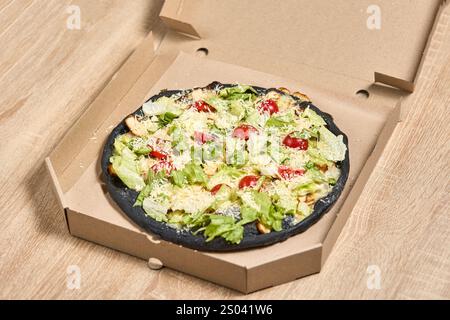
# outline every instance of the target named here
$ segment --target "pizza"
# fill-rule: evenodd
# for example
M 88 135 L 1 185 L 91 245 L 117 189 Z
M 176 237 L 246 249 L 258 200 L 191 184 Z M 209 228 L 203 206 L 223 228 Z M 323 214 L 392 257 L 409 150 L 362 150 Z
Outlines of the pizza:
M 102 163 L 103 172 L 110 196 L 131 219 L 144 229 L 166 240 L 195 249 L 216 251 L 237 250 L 272 244 L 306 230 L 331 208 L 341 194 L 348 176 L 349 166 L 348 144 L 346 135 L 339 130 L 330 116 L 316 108 L 306 95 L 283 88 L 269 89 L 244 84 L 223 84 L 215 82 L 205 87 L 179 90 L 165 90 L 151 98 L 135 112 L 124 119 L 111 133 L 104 148 Z

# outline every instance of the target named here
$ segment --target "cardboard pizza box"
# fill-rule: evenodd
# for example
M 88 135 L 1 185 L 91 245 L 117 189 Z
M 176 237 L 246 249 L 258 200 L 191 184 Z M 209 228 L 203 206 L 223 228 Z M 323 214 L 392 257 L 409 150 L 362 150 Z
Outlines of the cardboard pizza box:
M 144 40 L 48 157 L 46 162 L 69 232 L 73 235 L 150 261 L 154 268 L 165 266 L 247 293 L 297 279 L 320 271 L 384 149 L 403 114 L 400 100 L 413 90 L 423 51 L 430 47 L 431 37 L 439 30 L 441 1 L 378 1 L 376 7 L 368 1 L 331 2 L 327 1 L 285 1 L 281 4 L 274 1 L 166 0 L 160 15 L 164 27 L 159 27 Z M 163 89 L 176 89 L 204 86 L 214 81 L 229 83 L 239 82 L 266 87 L 280 86 L 306 93 L 320 109 L 333 115 L 335 122 L 349 136 L 350 176 L 343 193 L 332 209 L 307 231 L 271 246 L 237 252 L 219 253 L 202 252 L 173 244 L 143 231 L 125 216 L 109 196 L 101 179 L 100 157 L 106 137 L 119 122 L 151 96 Z

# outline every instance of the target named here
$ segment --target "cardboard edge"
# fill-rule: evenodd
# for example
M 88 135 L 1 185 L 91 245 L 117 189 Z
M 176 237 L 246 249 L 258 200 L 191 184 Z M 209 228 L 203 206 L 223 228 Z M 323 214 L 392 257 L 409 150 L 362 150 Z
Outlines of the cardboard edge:
M 405 91 L 411 93 L 413 92 L 415 88 L 415 84 L 414 82 L 408 81 L 382 73 L 378 72 L 374 72 L 374 82 L 376 83 L 380 83 L 394 87 Z
M 150 65 L 156 56 L 154 50 L 153 35 L 151 31 L 149 34 L 133 52 L 129 56 L 124 63 L 112 77 L 108 83 L 89 106 L 67 131 L 61 140 L 50 155 L 54 172 L 57 178 L 61 175 L 82 150 L 91 136 L 103 122 L 107 117 L 108 113 L 103 109 L 106 100 L 111 99 L 108 104 L 114 107 L 118 104 L 129 91 L 145 70 L 146 66 Z M 98 114 L 105 113 L 104 119 L 94 123 L 88 119 L 94 118 L 98 119 Z M 60 185 L 63 191 L 68 189 L 61 180 Z M 74 137 L 77 137 L 74 142 Z
M 166 0 L 162 8 L 159 16 L 165 25 L 171 29 L 184 35 L 191 37 L 195 39 L 199 39 L 202 38 L 191 22 L 183 20 L 181 16 L 182 8 L 183 10 L 184 0 Z
M 179 259 L 179 255 L 183 253 L 176 250 L 181 246 L 171 243 L 158 240 L 158 237 L 150 235 L 144 232 L 136 232 L 131 230 L 84 214 L 68 208 L 67 211 L 67 219 L 72 227 L 72 235 L 81 239 L 95 243 L 122 253 L 127 254 L 146 261 L 150 269 L 154 270 L 158 270 L 164 267 L 204 280 L 244 293 L 247 291 L 246 282 L 247 271 L 245 267 L 233 263 L 220 261 L 208 254 L 196 257 L 198 263 L 194 264 L 184 264 L 185 259 L 192 259 L 192 255 L 197 251 L 184 252 L 184 258 Z M 222 273 L 233 275 L 229 276 L 220 277 L 213 275 L 212 270 L 227 270 Z M 209 270 L 202 269 L 202 265 L 209 265 Z M 152 263 L 156 263 L 157 268 L 152 268 Z
M 290 256 L 260 265 L 253 267 L 247 268 L 246 281 L 246 288 L 245 293 L 247 294 L 272 287 L 311 275 L 319 273 L 322 267 L 321 259 L 323 248 L 322 244 L 317 244 L 309 249 L 298 254 Z M 298 262 L 303 261 L 308 260 L 313 263 L 300 263 Z M 280 264 L 286 267 L 280 268 Z M 276 275 L 277 272 L 283 275 Z M 274 267 L 275 263 L 278 267 Z
M 58 203 L 62 212 L 64 213 L 64 217 L 68 231 L 69 231 L 70 234 L 70 226 L 67 215 L 67 206 L 65 203 L 64 194 L 62 190 L 57 176 L 53 167 L 52 162 L 50 157 L 46 157 L 45 160 L 45 165 L 48 173 L 51 179 L 54 193 L 56 195 Z
M 360 173 L 352 189 L 341 208 L 332 226 L 328 232 L 323 242 L 323 249 L 321 259 L 321 265 L 324 265 L 334 246 L 350 215 L 357 203 L 367 183 L 370 179 L 374 172 L 378 162 L 392 137 L 397 126 L 402 120 L 401 104 L 400 101 L 390 113 L 381 131 L 373 150 L 372 151 Z
M 428 37 L 425 45 L 422 51 L 422 58 L 418 66 L 413 80 L 409 81 L 385 74 L 386 73 L 376 72 L 374 74 L 374 81 L 380 83 L 381 83 L 403 90 L 410 93 L 414 92 L 418 79 L 422 73 L 425 57 L 429 56 L 430 51 L 436 50 L 435 45 L 438 40 L 436 39 L 439 35 L 439 31 L 440 27 L 444 27 L 448 25 L 448 15 L 443 14 L 445 9 L 450 5 L 450 1 L 446 0 L 443 0 L 441 4 L 437 10 L 433 20 L 433 24 L 428 34 Z

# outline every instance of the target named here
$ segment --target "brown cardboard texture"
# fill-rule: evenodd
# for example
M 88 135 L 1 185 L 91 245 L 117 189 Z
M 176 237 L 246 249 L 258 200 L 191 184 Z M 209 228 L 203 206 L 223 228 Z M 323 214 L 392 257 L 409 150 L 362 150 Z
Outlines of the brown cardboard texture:
M 300 63 L 355 78 L 384 83 L 411 92 L 414 87 L 415 76 L 431 29 L 442 0 L 380 1 L 360 0 L 337 1 L 321 0 L 316 1 L 300 0 L 286 0 L 281 3 L 269 0 L 248 1 L 230 0 L 225 1 L 217 0 L 167 0 L 160 15 L 164 23 L 170 19 L 172 23 L 166 25 L 173 28 L 173 21 L 183 22 L 184 27 L 174 26 L 175 31 L 189 33 L 188 25 L 204 38 L 196 46 L 208 48 L 215 58 L 222 61 L 239 60 L 240 64 L 259 70 L 262 60 L 272 60 L 271 66 L 265 71 L 276 74 L 281 74 L 297 81 L 292 65 Z M 169 34 L 169 38 L 175 39 L 177 35 Z
M 248 38 L 237 39 L 239 50 L 235 51 L 230 42 L 219 43 L 225 39 L 214 33 L 215 27 L 207 28 L 209 18 L 205 18 L 198 26 L 198 31 L 206 39 L 196 40 L 171 30 L 165 34 L 157 52 L 153 51 L 153 35 L 149 35 L 136 50 L 86 111 L 69 131 L 46 161 L 59 200 L 72 235 L 148 260 L 152 257 L 153 265 L 159 265 L 158 260 L 165 266 L 247 293 L 319 272 L 392 134 L 400 118 L 399 93 L 382 88 L 373 91 L 369 99 L 362 99 L 354 96 L 355 89 L 371 83 L 366 80 L 324 69 L 324 65 L 313 66 L 286 60 L 278 63 L 278 53 L 269 51 L 262 56 L 257 53 L 266 46 L 264 39 L 252 40 L 252 47 L 247 47 L 243 44 Z M 292 90 L 305 92 L 320 109 L 333 115 L 335 122 L 349 136 L 350 162 L 350 176 L 342 196 L 331 210 L 317 223 L 305 232 L 280 243 L 267 247 L 239 252 L 223 253 L 209 253 L 193 250 L 167 242 L 141 230 L 128 219 L 108 196 L 102 183 L 99 160 L 105 139 L 116 125 L 127 115 L 139 107 L 147 98 L 163 89 L 179 89 L 206 85 L 213 81 L 228 83 L 240 82 L 266 87 L 283 86 Z M 181 21 L 188 23 L 190 11 L 207 10 L 213 3 L 227 12 L 231 9 L 223 2 L 188 1 L 179 10 L 179 2 L 167 1 L 176 8 Z M 282 50 L 279 55 L 289 55 L 286 51 L 300 52 L 302 47 L 291 35 L 284 38 L 288 47 Z M 195 50 L 203 44 L 206 40 L 211 51 L 207 58 L 195 56 Z M 231 27 L 237 30 L 246 22 L 235 18 Z M 257 9 L 253 13 L 262 20 L 267 18 L 267 14 Z M 282 21 L 272 21 L 278 27 Z M 288 10 L 284 9 L 279 13 L 288 14 Z M 285 2 L 294 7 L 295 2 Z M 241 64 L 254 66 L 249 69 Z M 308 8 L 313 11 L 314 6 L 310 4 Z M 179 52 L 180 47 L 187 53 Z M 252 49 L 247 52 L 241 48 Z

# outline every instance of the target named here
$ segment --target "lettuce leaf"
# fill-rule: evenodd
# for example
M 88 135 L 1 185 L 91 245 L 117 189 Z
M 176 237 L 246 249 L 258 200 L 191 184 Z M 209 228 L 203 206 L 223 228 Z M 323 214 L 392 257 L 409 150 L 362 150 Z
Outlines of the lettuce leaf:
M 243 236 L 244 229 L 242 225 L 236 224 L 234 218 L 230 216 L 227 216 L 211 214 L 209 216 L 209 223 L 206 227 L 202 228 L 202 230 L 207 238 L 206 241 L 208 242 L 219 236 L 223 237 L 228 242 L 237 244 L 242 240 Z
M 153 189 L 153 184 L 147 184 L 142 190 L 139 194 L 133 206 L 142 206 L 144 199 L 148 197 Z
M 206 184 L 207 178 L 207 177 L 202 168 L 200 165 L 193 162 L 190 162 L 184 167 L 182 171 L 189 184 Z
M 159 182 L 159 180 L 161 180 L 165 179 L 165 172 L 163 171 L 156 173 L 151 169 L 150 168 L 147 175 L 146 184 L 146 185 L 138 195 L 138 196 L 133 206 L 142 206 L 144 199 L 148 197 L 152 191 L 154 187 L 155 183 Z
M 161 115 L 165 113 L 169 112 L 173 114 L 179 115 L 181 111 L 174 98 L 166 97 L 164 96 L 153 102 L 151 101 L 145 102 L 142 108 L 142 109 L 145 115 L 152 116 L 156 115 L 157 116 Z
M 225 165 L 221 168 L 211 177 L 209 179 L 207 182 L 207 188 L 210 189 L 219 184 L 226 184 L 232 186 L 237 179 L 245 174 L 243 171 L 237 168 Z
M 145 182 L 142 176 L 140 175 L 136 159 L 136 155 L 127 147 L 123 147 L 120 155 L 112 156 L 110 160 L 113 168 L 117 175 L 125 185 L 129 188 L 137 191 L 141 191 L 145 186 Z
M 282 223 L 285 215 L 284 214 L 281 210 L 279 211 L 274 207 L 276 206 L 271 206 L 269 212 L 265 213 L 260 216 L 260 220 L 262 224 L 271 229 L 277 231 L 281 231 L 282 229 Z
M 257 210 L 248 206 L 242 206 L 241 209 L 241 220 L 238 222 L 242 225 L 252 222 L 258 219 L 259 215 Z
M 148 196 L 147 198 L 145 198 L 142 205 L 144 210 L 150 217 L 159 222 L 167 222 L 167 213 L 169 209 L 169 206 L 165 204 L 157 202 Z
M 132 141 L 132 137 L 126 133 L 115 138 L 114 145 L 113 143 L 114 149 L 114 154 L 116 155 L 120 155 L 125 148 L 128 148 L 128 144 Z
M 184 186 L 187 182 L 187 179 L 183 171 L 184 170 L 173 170 L 171 173 L 170 178 L 171 176 L 172 181 L 175 185 L 180 187 Z
M 207 180 L 207 176 L 204 172 L 203 168 L 198 164 L 192 161 L 185 165 L 185 167 L 181 170 L 175 170 L 171 172 L 170 177 L 172 183 L 179 187 L 182 187 L 188 184 L 197 184 L 206 185 Z
M 205 99 L 205 102 L 212 106 L 218 111 L 224 111 L 228 110 L 228 101 L 225 100 L 217 96 L 212 96 Z
M 284 115 L 278 116 L 273 116 L 268 119 L 265 125 L 267 127 L 274 127 L 281 128 L 291 126 L 295 126 L 295 123 L 291 113 L 290 115 L 290 113 Z
M 246 85 L 236 85 L 238 86 L 228 87 L 230 88 L 225 88 L 219 91 L 219 96 L 227 100 L 240 100 L 238 99 L 247 100 L 254 100 L 256 97 L 257 92 L 256 91 L 253 87 Z
M 303 116 L 308 118 L 311 125 L 319 127 L 320 126 L 325 126 L 326 124 L 325 120 L 314 111 L 310 108 L 308 106 L 303 112 Z
M 179 115 L 176 114 L 171 112 L 165 112 L 165 113 L 158 115 L 158 124 L 162 127 L 166 126 L 171 123 L 174 119 L 176 119 Z
M 336 136 L 330 131 L 324 127 L 319 127 L 319 133 L 320 137 L 317 143 L 317 148 L 322 156 L 328 160 L 333 161 L 341 161 L 345 159 L 345 155 L 347 150 L 347 148 L 343 141 L 343 135 Z

